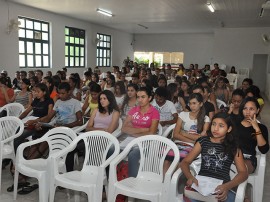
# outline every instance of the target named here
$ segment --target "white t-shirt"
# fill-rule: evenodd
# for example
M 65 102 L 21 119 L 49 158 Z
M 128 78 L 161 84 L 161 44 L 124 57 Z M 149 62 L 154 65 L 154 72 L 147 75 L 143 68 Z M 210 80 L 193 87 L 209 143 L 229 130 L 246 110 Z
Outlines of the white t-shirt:
M 198 133 L 197 128 L 197 119 L 194 120 L 190 119 L 190 115 L 189 117 L 190 112 L 183 112 L 185 111 L 181 112 L 180 111 L 179 118 L 183 121 L 182 126 L 182 130 L 187 131 L 185 132 L 197 134 Z M 204 118 L 204 122 L 210 122 L 210 120 L 208 116 L 205 116 Z
M 126 95 L 123 95 L 120 97 L 115 96 L 116 102 L 118 106 L 122 106 L 125 96 Z
M 56 124 L 58 124 L 62 125 L 71 123 L 76 121 L 76 114 L 77 112 L 82 110 L 81 105 L 79 101 L 73 98 L 70 99 L 65 101 L 63 101 L 59 99 L 56 102 L 53 109 L 56 113 L 55 118 L 56 116 Z
M 173 119 L 173 114 L 177 113 L 177 111 L 174 104 L 171 101 L 167 100 L 166 101 L 164 105 L 163 106 L 159 106 L 156 102 L 156 100 L 154 99 L 151 104 L 159 111 L 160 115 L 160 121 L 168 121 Z

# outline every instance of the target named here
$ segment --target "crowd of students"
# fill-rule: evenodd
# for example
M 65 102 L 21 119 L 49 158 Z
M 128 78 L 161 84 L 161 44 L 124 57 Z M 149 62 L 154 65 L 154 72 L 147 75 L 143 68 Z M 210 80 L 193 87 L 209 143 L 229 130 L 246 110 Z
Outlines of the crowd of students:
M 249 174 L 254 172 L 257 166 L 256 151 L 256 146 L 262 154 L 269 151 L 268 132 L 266 127 L 257 120 L 264 104 L 259 88 L 253 84 L 252 79 L 248 78 L 244 79 L 239 89 L 232 90 L 226 78 L 226 71 L 219 69 L 218 63 L 214 65 L 214 69 L 210 72 L 210 65 L 205 65 L 204 69 L 199 69 L 198 65 L 191 65 L 186 70 L 182 64 L 176 69 L 172 69 L 169 64 L 161 68 L 155 68 L 151 65 L 152 69 L 134 63 L 127 65 L 120 70 L 118 66 L 113 66 L 113 72 L 107 72 L 101 73 L 97 66 L 93 71 L 90 67 L 84 73 L 84 79 L 77 73 L 71 73 L 68 78 L 65 68 L 54 75 L 49 70 L 44 78 L 41 70 L 25 72 L 26 71 L 16 72 L 15 78 L 11 81 L 6 71 L 2 71 L 0 78 L 0 107 L 8 103 L 15 102 L 20 103 L 26 108 L 19 118 L 24 119 L 32 110 L 35 119 L 26 121 L 26 128 L 23 134 L 14 140 L 15 149 L 31 135 L 33 139 L 39 138 L 49 130 L 42 125 L 43 122 L 48 123 L 53 120 L 53 127 L 62 126 L 73 127 L 83 125 L 83 116 L 90 117 L 85 131 L 102 130 L 112 133 L 118 126 L 119 117 L 123 120 L 122 134 L 120 140 L 129 136 L 136 137 L 157 133 L 159 123 L 165 131 L 171 124 L 177 124 L 172 134 L 172 139 L 194 144 L 193 150 L 186 156 L 181 158 L 181 167 L 188 180 L 186 184 L 198 183 L 187 167 L 201 152 L 202 160 L 201 170 L 199 174 L 224 180 L 224 184 L 218 188 L 218 199 L 222 201 L 232 201 L 230 190 L 245 180 Z M 128 157 L 129 176 L 135 177 L 138 171 L 140 158 L 138 148 L 133 148 Z M 43 155 L 48 145 L 40 145 L 30 151 L 27 158 L 32 159 Z M 238 173 L 234 179 L 229 179 L 229 168 L 234 160 Z M 73 152 L 66 158 L 67 171 L 73 170 Z M 221 109 L 217 107 L 216 99 L 221 100 L 229 106 Z M 80 143 L 74 152 L 83 151 L 83 145 Z M 26 180 L 23 175 L 20 180 L 22 187 Z M 217 155 L 222 156 L 222 162 L 215 160 Z M 231 73 L 236 73 L 233 67 Z M 168 80 L 174 80 L 167 85 Z M 9 187 L 8 192 L 14 189 Z M 127 81 L 127 76 L 132 78 Z

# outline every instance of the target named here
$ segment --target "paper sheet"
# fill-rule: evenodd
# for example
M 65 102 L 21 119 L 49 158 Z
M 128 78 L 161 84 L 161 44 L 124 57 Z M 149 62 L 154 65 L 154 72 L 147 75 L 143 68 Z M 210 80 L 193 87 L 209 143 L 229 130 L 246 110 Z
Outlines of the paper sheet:
M 217 186 L 222 184 L 223 182 L 223 180 L 221 180 L 214 178 L 204 176 L 196 175 L 196 179 L 198 180 L 198 185 L 200 186 L 197 186 L 193 183 L 191 187 L 196 190 L 204 196 L 208 196 L 214 194 Z

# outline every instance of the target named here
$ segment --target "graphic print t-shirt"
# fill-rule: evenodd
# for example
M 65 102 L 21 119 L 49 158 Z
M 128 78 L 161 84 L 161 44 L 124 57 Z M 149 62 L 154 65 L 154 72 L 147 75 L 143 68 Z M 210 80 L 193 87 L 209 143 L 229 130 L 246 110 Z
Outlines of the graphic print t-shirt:
M 79 101 L 73 98 L 70 99 L 65 101 L 57 100 L 53 109 L 56 113 L 56 124 L 65 125 L 76 121 L 76 114 L 77 112 L 82 110 L 81 107 L 81 105 Z

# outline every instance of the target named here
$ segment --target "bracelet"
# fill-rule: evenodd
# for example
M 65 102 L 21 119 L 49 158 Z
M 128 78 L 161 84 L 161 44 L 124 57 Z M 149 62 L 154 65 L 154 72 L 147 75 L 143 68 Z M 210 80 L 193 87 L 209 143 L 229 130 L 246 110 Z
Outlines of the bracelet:
M 262 132 L 260 131 L 250 134 L 253 136 L 257 136 L 262 134 Z

